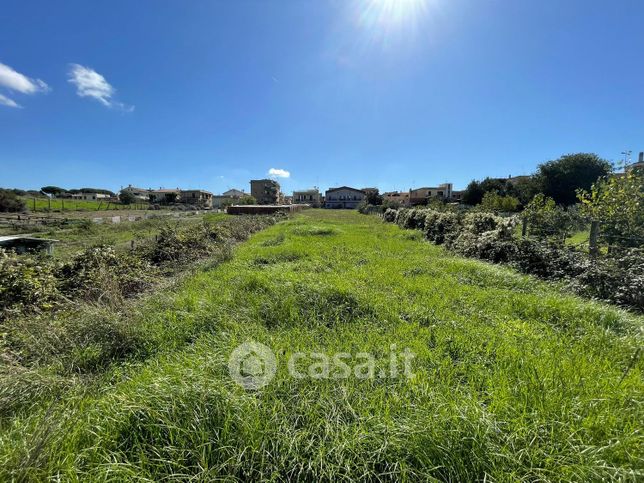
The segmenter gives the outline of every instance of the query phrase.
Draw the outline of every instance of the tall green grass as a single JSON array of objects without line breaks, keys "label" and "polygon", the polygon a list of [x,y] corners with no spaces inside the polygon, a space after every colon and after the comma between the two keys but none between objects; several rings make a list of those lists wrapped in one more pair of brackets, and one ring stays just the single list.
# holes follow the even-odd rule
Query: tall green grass
[{"label": "tall green grass", "polygon": [[[280,480],[539,481],[618,479],[636,481],[644,477],[642,426],[643,360],[633,358],[641,344],[642,317],[565,294],[563,290],[501,267],[456,257],[393,226],[352,212],[312,210],[257,234],[237,249],[233,260],[203,271],[133,308],[118,336],[144,341],[131,355],[103,368],[70,373],[56,357],[23,372],[30,385],[0,386],[5,403],[26,398],[34,403],[0,414],[0,480],[37,480]],[[414,351],[413,378],[294,379],[286,369],[286,359],[296,351],[371,353],[379,357],[388,354],[391,344]],[[237,345],[254,340],[273,348],[279,363],[276,379],[260,391],[248,392],[231,380],[227,368],[228,356]],[[22,395],[13,386],[36,393]]]}]

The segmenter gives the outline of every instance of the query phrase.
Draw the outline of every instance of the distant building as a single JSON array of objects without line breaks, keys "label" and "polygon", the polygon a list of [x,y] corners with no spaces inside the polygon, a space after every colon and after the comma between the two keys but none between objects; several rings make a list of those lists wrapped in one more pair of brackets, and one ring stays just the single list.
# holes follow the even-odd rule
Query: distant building
[{"label": "distant building", "polygon": [[120,193],[126,193],[124,192],[130,193],[139,201],[149,201],[150,197],[150,190],[142,188],[135,187],[130,184],[125,188],[121,189]]},{"label": "distant building", "polygon": [[262,179],[258,180],[250,180],[251,190],[251,194],[260,205],[267,204],[279,204],[283,201],[279,183],[277,181],[270,179]]},{"label": "distant building", "polygon": [[106,201],[112,198],[110,194],[91,192],[82,192],[80,193],[72,194],[71,197],[72,199],[86,201]]},{"label": "distant building", "polygon": [[242,190],[232,189],[231,189],[221,194],[223,195],[222,196],[233,198],[240,198],[249,195]]},{"label": "distant building", "polygon": [[409,204],[412,206],[427,204],[430,198],[435,198],[449,200],[452,198],[452,183],[445,183],[435,187],[426,187],[414,189],[410,189],[409,194]]},{"label": "distant building", "polygon": [[203,190],[180,190],[179,201],[180,203],[193,205],[208,209],[213,207],[213,195],[211,192]]},{"label": "distant building", "polygon": [[297,191],[294,191],[292,196],[294,204],[308,204],[314,207],[320,207],[322,204],[321,195],[320,191],[316,188],[313,189]]},{"label": "distant building", "polygon": [[638,162],[625,166],[625,172],[629,172],[635,169],[643,169],[644,171],[644,152],[640,152],[639,155]]},{"label": "distant building", "polygon": [[361,190],[345,186],[328,189],[325,195],[325,208],[340,209],[356,209],[360,202],[366,198],[366,193]]},{"label": "distant building", "polygon": [[180,193],[180,188],[174,189],[165,189],[151,190],[149,193],[149,198],[152,203],[161,204],[167,204],[176,203],[179,201]]},{"label": "distant building", "polygon": [[387,192],[383,193],[383,200],[390,203],[394,203],[393,202],[397,203],[401,206],[409,206],[410,192],[399,192],[395,191],[393,192]]}]

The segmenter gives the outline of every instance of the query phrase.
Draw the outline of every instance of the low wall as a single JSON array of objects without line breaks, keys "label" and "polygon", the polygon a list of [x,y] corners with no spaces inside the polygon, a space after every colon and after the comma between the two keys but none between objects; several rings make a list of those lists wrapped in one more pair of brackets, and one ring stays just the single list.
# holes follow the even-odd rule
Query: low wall
[{"label": "low wall", "polygon": [[309,205],[301,204],[295,205],[235,205],[227,207],[227,213],[235,215],[248,214],[271,214],[279,212],[290,213],[298,212],[310,207]]}]

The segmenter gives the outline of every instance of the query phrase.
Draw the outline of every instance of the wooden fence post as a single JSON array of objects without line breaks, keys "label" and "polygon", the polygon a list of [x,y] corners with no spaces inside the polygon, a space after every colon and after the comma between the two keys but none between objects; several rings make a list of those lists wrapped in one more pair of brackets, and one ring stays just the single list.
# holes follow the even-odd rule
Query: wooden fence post
[{"label": "wooden fence post", "polygon": [[589,239],[589,252],[591,256],[597,256],[599,251],[598,250],[598,243],[599,225],[599,221],[592,221],[591,223]]}]

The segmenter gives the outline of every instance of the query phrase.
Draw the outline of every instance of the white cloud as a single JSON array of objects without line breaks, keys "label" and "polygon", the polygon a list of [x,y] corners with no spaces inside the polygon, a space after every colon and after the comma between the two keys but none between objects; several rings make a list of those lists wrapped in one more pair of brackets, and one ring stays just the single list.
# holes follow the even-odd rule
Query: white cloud
[{"label": "white cloud", "polygon": [[16,71],[7,65],[0,63],[0,85],[12,90],[25,94],[33,94],[39,92],[46,92],[50,90],[47,84],[43,81],[39,79],[32,79]]},{"label": "white cloud", "polygon": [[77,95],[81,97],[91,97],[97,100],[107,107],[119,109],[129,112],[134,111],[134,106],[128,106],[113,99],[116,90],[108,83],[104,77],[93,69],[76,64],[71,64],[69,75],[69,82],[73,84],[77,87]]},{"label": "white cloud", "polygon": [[[24,94],[32,94],[49,91],[50,89],[46,83],[39,79],[32,79],[16,71],[7,65],[0,63],[0,88],[2,88]],[[0,93],[0,105],[16,108],[22,107],[12,99]]]},{"label": "white cloud", "polygon": [[289,178],[290,176],[290,172],[284,169],[270,168],[268,172],[269,176],[274,177],[285,178]]},{"label": "white cloud", "polygon": [[21,106],[11,99],[7,97],[0,94],[0,105],[2,105],[15,108],[20,108],[23,106]]}]

